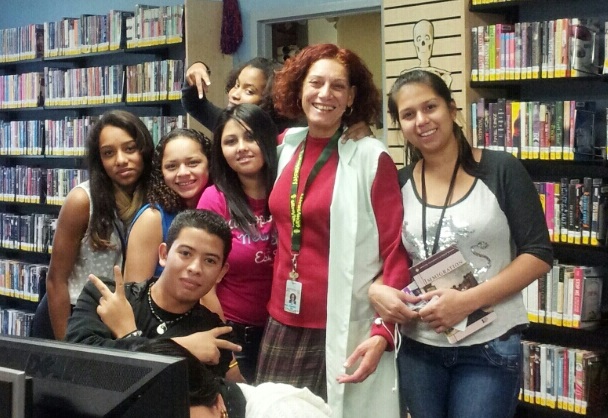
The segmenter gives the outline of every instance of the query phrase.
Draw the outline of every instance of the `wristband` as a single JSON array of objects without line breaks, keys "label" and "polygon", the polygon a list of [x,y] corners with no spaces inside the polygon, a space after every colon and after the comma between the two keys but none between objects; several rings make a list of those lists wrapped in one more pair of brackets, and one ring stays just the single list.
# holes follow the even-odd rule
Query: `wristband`
[{"label": "wristband", "polygon": [[137,329],[133,331],[118,339],[126,339],[132,337],[141,337],[143,333],[142,332],[142,331]]}]

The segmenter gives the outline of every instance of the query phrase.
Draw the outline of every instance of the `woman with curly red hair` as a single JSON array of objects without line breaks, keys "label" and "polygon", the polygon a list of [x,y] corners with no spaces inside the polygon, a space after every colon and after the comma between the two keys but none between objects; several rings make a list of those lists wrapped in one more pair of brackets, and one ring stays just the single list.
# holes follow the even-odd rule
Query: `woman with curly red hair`
[{"label": "woman with curly red hair", "polygon": [[395,166],[382,143],[370,137],[342,143],[339,139],[345,126],[358,122],[370,123],[378,118],[381,110],[380,94],[372,82],[372,75],[360,58],[352,52],[332,44],[320,44],[306,47],[275,75],[273,98],[277,112],[289,118],[305,117],[308,126],[286,130],[279,151],[278,177],[269,199],[269,207],[278,232],[278,246],[275,258],[271,296],[268,306],[270,316],[260,350],[257,378],[258,383],[267,381],[280,382],[308,388],[328,401],[335,417],[371,416],[399,417],[397,392],[391,390],[395,385],[394,356],[386,351],[393,343],[389,324],[374,323],[374,310],[367,297],[367,291],[374,278],[382,272],[385,283],[401,289],[408,283],[407,255],[399,240],[403,210]]}]

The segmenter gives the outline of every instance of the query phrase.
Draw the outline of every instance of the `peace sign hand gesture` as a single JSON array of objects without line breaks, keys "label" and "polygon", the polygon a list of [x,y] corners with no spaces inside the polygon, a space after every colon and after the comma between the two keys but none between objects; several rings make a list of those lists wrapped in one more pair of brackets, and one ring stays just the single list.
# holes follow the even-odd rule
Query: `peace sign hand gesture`
[{"label": "peace sign hand gesture", "polygon": [[113,293],[99,278],[92,274],[89,275],[89,279],[101,293],[99,304],[96,310],[103,323],[109,328],[115,338],[121,338],[137,329],[134,314],[132,308],[125,295],[124,286],[124,280],[119,267],[114,265],[115,292]]}]

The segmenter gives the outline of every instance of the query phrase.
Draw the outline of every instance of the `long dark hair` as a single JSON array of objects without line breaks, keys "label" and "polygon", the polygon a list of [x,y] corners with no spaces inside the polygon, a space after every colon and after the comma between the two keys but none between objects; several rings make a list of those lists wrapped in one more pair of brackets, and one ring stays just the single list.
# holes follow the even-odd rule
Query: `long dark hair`
[{"label": "long dark hair", "polygon": [[[436,74],[425,70],[413,70],[404,72],[396,79],[388,95],[388,110],[392,120],[395,125],[400,127],[399,114],[399,110],[396,102],[396,98],[401,88],[406,85],[416,83],[425,85],[432,89],[434,93],[443,99],[449,108],[455,108],[456,105],[449,89],[443,79]],[[460,164],[464,171],[473,176],[478,176],[480,172],[479,164],[475,160],[472,152],[472,148],[467,139],[461,127],[454,120],[453,125],[453,132],[458,144],[458,156]],[[406,164],[413,164],[423,158],[421,154],[406,138]]]},{"label": "long dark hair", "polygon": [[148,185],[146,194],[148,203],[157,205],[163,208],[166,212],[173,213],[186,209],[185,203],[182,198],[165,183],[162,171],[162,162],[166,145],[172,140],[179,137],[185,137],[199,143],[202,152],[209,161],[210,157],[211,140],[197,130],[185,128],[176,128],[163,136],[156,147],[154,155],[151,179]]},{"label": "long dark hair", "polygon": [[[110,240],[117,214],[119,219],[126,225],[130,224],[131,220],[144,201],[145,187],[149,180],[152,167],[152,156],[154,147],[152,137],[143,122],[136,116],[131,113],[121,110],[112,110],[103,114],[96,124],[90,130],[87,143],[88,165],[91,195],[92,213],[90,224],[90,235],[93,248],[97,250],[104,250],[112,247]],[[100,153],[100,133],[107,125],[123,129],[135,141],[143,162],[143,171],[138,180],[134,191],[131,195],[121,190],[117,190],[104,168]]]},{"label": "long dark hair", "polygon": [[[228,164],[223,154],[221,137],[227,122],[233,119],[249,132],[259,146],[265,162],[263,169],[264,185],[268,197],[276,179],[278,161],[276,148],[277,128],[268,114],[257,105],[249,104],[240,104],[223,111],[220,116],[214,132],[214,139],[211,151],[211,174],[218,189],[225,195],[232,218],[238,227],[244,231],[251,233],[255,232],[257,222],[249,204],[247,197],[241,185],[238,175]],[[267,203],[265,211],[266,217],[270,214]]]}]

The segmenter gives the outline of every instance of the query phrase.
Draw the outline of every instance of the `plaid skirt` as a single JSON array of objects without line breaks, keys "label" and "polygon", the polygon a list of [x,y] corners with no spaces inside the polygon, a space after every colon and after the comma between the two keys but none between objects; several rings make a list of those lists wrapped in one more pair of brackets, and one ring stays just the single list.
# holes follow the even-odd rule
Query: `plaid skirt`
[{"label": "plaid skirt", "polygon": [[260,348],[256,379],[256,384],[267,382],[283,383],[292,385],[301,388],[306,387],[315,394],[327,401],[325,344],[326,330],[295,327],[285,325],[270,317],[267,323]]}]

